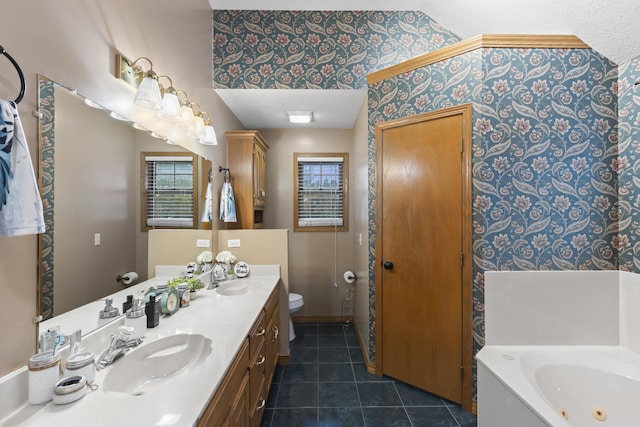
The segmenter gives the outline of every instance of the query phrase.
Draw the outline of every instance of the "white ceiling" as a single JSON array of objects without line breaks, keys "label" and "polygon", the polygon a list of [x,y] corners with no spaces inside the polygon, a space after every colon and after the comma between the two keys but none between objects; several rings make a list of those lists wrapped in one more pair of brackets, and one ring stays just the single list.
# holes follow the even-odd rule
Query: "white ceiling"
[{"label": "white ceiling", "polygon": [[[640,55],[640,0],[415,0],[290,0],[271,0],[267,6],[263,0],[208,0],[213,9],[282,10],[420,10],[445,27],[464,39],[481,34],[574,34],[609,59],[620,64]],[[336,108],[336,103],[323,101],[324,94],[317,91],[302,91],[227,90],[217,91],[247,128],[281,128],[290,127],[284,114],[270,116],[266,113],[255,111],[257,104],[270,108],[299,109],[296,105],[309,105],[317,118],[310,127],[352,127],[363,99],[362,91],[318,91],[323,92],[347,92],[340,95],[340,108]],[[354,121],[345,124],[347,116]],[[349,108],[354,108],[349,114],[344,111]],[[337,96],[327,93],[327,97]]]}]

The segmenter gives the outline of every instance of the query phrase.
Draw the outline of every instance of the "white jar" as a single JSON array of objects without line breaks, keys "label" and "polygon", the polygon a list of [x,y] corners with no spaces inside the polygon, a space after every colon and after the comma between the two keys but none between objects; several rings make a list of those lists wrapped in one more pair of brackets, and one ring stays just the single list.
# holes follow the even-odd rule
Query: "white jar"
[{"label": "white jar", "polygon": [[52,354],[50,351],[45,353],[39,353],[31,357],[28,361],[28,400],[30,404],[37,405],[45,403],[52,400],[54,387],[59,378],[60,372],[60,354]]},{"label": "white jar", "polygon": [[66,363],[64,370],[64,377],[77,376],[85,376],[87,384],[92,384],[95,377],[95,372],[96,370],[94,362],[94,354],[90,352],[80,352],[68,357]]},{"label": "white jar", "polygon": [[77,376],[66,377],[57,381],[54,388],[53,399],[54,404],[61,405],[71,403],[85,396],[87,382],[85,377],[76,375]]}]

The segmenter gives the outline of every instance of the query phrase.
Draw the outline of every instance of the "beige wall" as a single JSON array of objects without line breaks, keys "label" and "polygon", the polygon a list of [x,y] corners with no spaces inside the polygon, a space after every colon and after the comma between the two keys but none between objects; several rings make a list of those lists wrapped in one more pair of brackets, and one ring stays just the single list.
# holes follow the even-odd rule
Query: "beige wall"
[{"label": "beige wall", "polygon": [[[347,288],[342,276],[345,270],[353,270],[353,207],[350,206],[350,227],[348,232],[338,232],[336,237],[333,232],[293,232],[293,152],[346,152],[351,154],[353,147],[353,131],[340,129],[268,129],[260,131],[271,148],[267,152],[267,201],[265,217],[266,228],[283,229],[290,229],[289,248],[289,291],[301,294],[306,305],[295,315],[317,317],[342,315],[342,299]],[[354,175],[352,164],[349,164],[349,181],[352,188]],[[334,274],[335,249],[337,245],[337,278]],[[339,286],[334,288],[334,281]]]},{"label": "beige wall", "polygon": [[[148,271],[149,277],[155,277],[155,265],[185,265],[191,261],[195,262],[198,255],[203,251],[208,250],[215,253],[217,249],[217,241],[213,241],[213,236],[211,230],[150,230],[148,233],[148,243],[149,247],[148,256]],[[211,246],[207,248],[197,246],[197,239],[208,240]]]},{"label": "beige wall", "polygon": [[354,312],[354,320],[363,344],[363,354],[368,354],[369,338],[369,270],[368,265],[369,261],[368,238],[368,132],[367,99],[365,98],[354,128],[354,141],[353,154],[351,158],[354,179],[351,188],[351,201],[353,208],[354,258],[354,271],[357,275],[358,279],[355,285]]},{"label": "beige wall", "polygon": [[[80,0],[34,0],[26,2],[13,2],[2,9],[10,19],[5,19],[0,27],[0,39],[3,46],[16,60],[23,70],[28,87],[19,109],[32,158],[37,159],[37,123],[31,112],[37,109],[37,73],[74,89],[80,93],[110,108],[155,129],[154,116],[130,102],[134,92],[125,83],[114,78],[115,55],[118,51],[130,58],[145,56],[151,58],[156,70],[172,77],[176,87],[184,90],[211,115],[221,145],[214,147],[201,146],[192,140],[180,139],[181,144],[215,162],[226,162],[226,149],[223,134],[228,129],[242,129],[242,125],[211,89],[211,9],[207,0],[176,1],[172,0],[96,0],[91,2]],[[0,324],[12,326],[0,328],[0,340],[9,351],[0,352],[0,376],[23,365],[36,348],[36,327],[33,321],[36,314],[37,236],[0,238],[0,289],[4,294],[5,310],[0,310]],[[4,58],[0,58],[0,99],[15,99],[19,90],[19,81],[11,64]]]},{"label": "beige wall", "polygon": [[[281,230],[275,229],[271,230],[219,230],[218,235],[218,251],[229,250],[237,257],[238,261],[244,261],[250,264],[259,265],[280,265],[280,274],[283,285],[281,289],[279,301],[280,311],[280,346],[279,351],[281,355],[289,355],[289,336],[288,323],[289,319],[288,302],[289,276],[289,231],[285,229]],[[227,244],[229,239],[240,239],[240,247],[229,248]]]}]

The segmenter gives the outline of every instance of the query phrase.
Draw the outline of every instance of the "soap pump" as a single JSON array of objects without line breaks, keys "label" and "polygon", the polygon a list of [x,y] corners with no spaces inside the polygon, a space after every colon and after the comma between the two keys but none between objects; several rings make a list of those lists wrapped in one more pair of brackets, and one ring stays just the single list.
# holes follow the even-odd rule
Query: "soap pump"
[{"label": "soap pump", "polygon": [[134,338],[140,338],[144,336],[147,326],[147,321],[145,311],[145,306],[144,301],[138,298],[134,298],[132,304],[131,308],[125,313],[125,318],[124,325],[127,326],[133,327],[135,331]]}]

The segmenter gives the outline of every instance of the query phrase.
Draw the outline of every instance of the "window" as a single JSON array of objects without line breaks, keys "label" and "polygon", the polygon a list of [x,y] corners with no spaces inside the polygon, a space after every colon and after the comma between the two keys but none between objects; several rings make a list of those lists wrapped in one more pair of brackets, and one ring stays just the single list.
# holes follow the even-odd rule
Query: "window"
[{"label": "window", "polygon": [[348,231],[348,153],[332,153],[316,154],[294,153],[294,231],[331,231],[335,229],[342,231]]},{"label": "window", "polygon": [[146,172],[142,190],[142,210],[143,230],[154,228],[196,228],[197,224],[196,216],[197,210],[197,165],[195,155],[183,153],[142,153],[142,166]]}]

